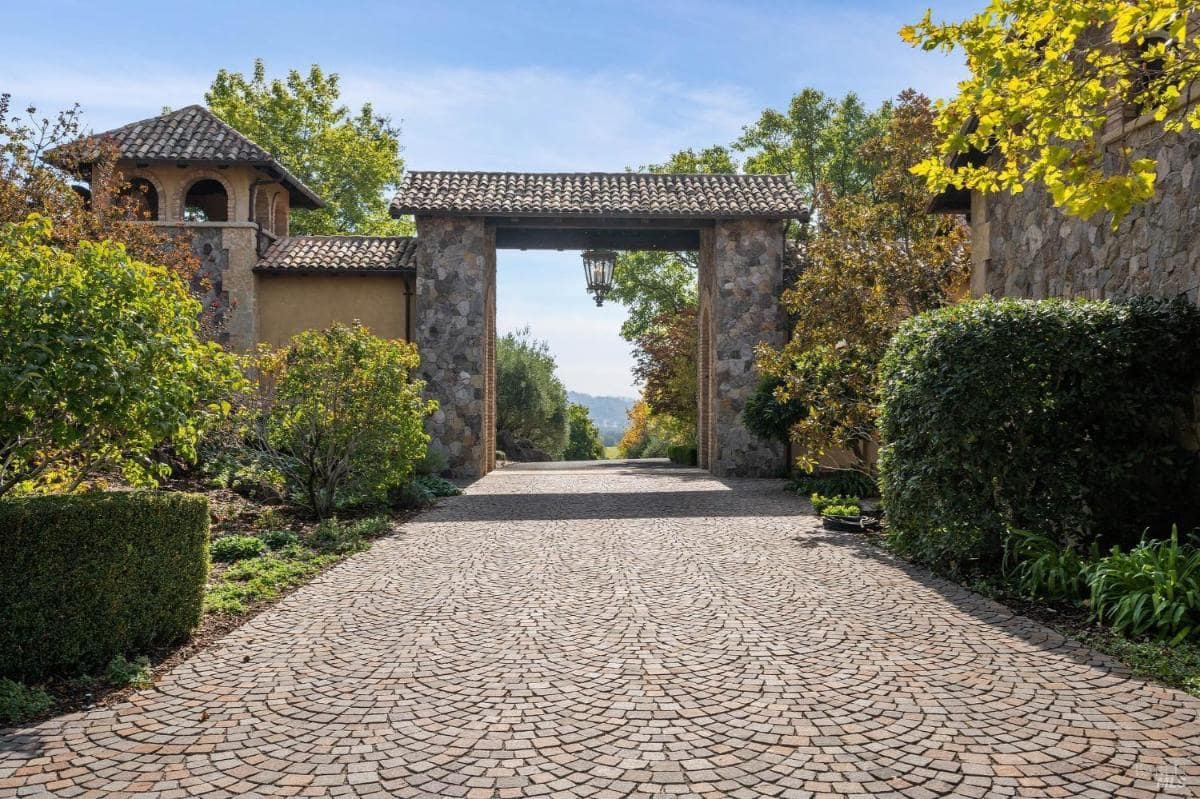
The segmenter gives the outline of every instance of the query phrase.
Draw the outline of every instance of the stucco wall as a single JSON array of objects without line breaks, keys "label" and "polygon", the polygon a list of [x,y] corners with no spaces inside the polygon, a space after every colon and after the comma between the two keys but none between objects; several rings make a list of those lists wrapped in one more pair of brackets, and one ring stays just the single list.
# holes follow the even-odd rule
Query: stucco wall
[{"label": "stucco wall", "polygon": [[292,275],[258,274],[256,278],[259,319],[259,340],[274,346],[284,346],[293,335],[304,330],[322,329],[335,322],[350,323],[357,319],[379,337],[393,339],[406,339],[406,292],[409,284],[407,278],[399,275]]},{"label": "stucco wall", "polygon": [[1017,195],[974,196],[972,204],[973,260],[972,294],[1040,299],[1057,296],[1098,299],[1147,294],[1168,297],[1186,293],[1194,302],[1200,293],[1200,179],[1200,134],[1163,136],[1156,126],[1144,124],[1111,139],[1112,147],[1124,141],[1135,147],[1137,156],[1153,156],[1159,165],[1155,199],[1129,214],[1114,231],[1104,218],[1086,221],[1070,218],[1052,206],[1046,192],[1034,186]]}]

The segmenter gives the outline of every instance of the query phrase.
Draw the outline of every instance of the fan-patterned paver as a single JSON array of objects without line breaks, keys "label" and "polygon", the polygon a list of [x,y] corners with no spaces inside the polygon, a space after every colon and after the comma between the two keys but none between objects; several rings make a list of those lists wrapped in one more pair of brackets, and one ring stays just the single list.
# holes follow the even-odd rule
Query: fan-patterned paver
[{"label": "fan-patterned paver", "polygon": [[0,734],[0,796],[136,796],[622,797],[629,796],[784,797],[1083,797],[1189,795],[1200,786],[1200,701],[1129,678],[1108,660],[1002,608],[887,557],[849,535],[827,533],[772,481],[721,482],[695,471],[600,463],[567,469],[502,470],[286,599],[127,702]]}]

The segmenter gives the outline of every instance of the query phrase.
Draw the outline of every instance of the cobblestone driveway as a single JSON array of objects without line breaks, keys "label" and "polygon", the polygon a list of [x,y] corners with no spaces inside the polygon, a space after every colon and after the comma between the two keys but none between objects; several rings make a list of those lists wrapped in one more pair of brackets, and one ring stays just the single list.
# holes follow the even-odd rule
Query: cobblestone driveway
[{"label": "cobblestone driveway", "polygon": [[117,795],[595,796],[1114,796],[1188,795],[1200,785],[1200,703],[1178,693],[1124,678],[1108,661],[1022,618],[863,547],[853,536],[827,534],[772,482],[721,483],[697,471],[605,464],[573,469],[502,470],[258,617],[129,702],[0,736],[0,795]]}]

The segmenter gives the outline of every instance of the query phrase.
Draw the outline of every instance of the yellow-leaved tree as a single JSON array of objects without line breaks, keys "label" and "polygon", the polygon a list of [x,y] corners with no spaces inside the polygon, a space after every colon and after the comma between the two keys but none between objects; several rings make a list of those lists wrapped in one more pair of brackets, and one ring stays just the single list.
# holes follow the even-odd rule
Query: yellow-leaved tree
[{"label": "yellow-leaved tree", "polygon": [[971,76],[959,85],[959,95],[939,106],[937,125],[942,138],[938,153],[916,167],[934,192],[953,185],[988,192],[1020,192],[1025,184],[1040,183],[1046,187],[1055,204],[1070,214],[1086,218],[1105,211],[1115,222],[1154,194],[1157,164],[1120,143],[1103,140],[1110,118],[1140,117],[1158,126],[1165,135],[1200,128],[1200,106],[1195,103],[1200,75],[1200,3],[1195,0],[992,0],[982,12],[958,24],[934,23],[929,11],[921,22],[900,31],[904,39],[927,50],[964,51]]}]

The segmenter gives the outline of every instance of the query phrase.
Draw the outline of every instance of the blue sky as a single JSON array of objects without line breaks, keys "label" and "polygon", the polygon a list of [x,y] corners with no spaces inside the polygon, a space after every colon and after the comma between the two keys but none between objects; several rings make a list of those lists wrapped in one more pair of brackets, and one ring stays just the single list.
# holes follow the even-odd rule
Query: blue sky
[{"label": "blue sky", "polygon": [[[0,35],[0,91],[50,110],[80,102],[91,127],[101,130],[198,101],[219,67],[249,71],[256,56],[264,58],[271,75],[315,63],[342,76],[343,94],[352,104],[367,100],[402,125],[405,162],[412,169],[611,171],[664,160],[673,150],[729,142],[766,107],[782,108],[796,91],[809,85],[837,95],[853,89],[873,105],[911,86],[934,97],[950,95],[962,72],[960,59],[911,50],[895,33],[932,5],[936,18],[960,19],[984,5],[983,0],[843,0],[839,2],[722,2],[711,0],[644,0],[640,2],[276,2],[270,3],[50,2],[12,4]],[[568,388],[595,394],[634,395],[629,348],[616,334],[624,313],[618,305],[596,309],[584,292],[577,253],[503,252],[499,261],[498,321],[501,332],[528,324],[552,345]]]}]

